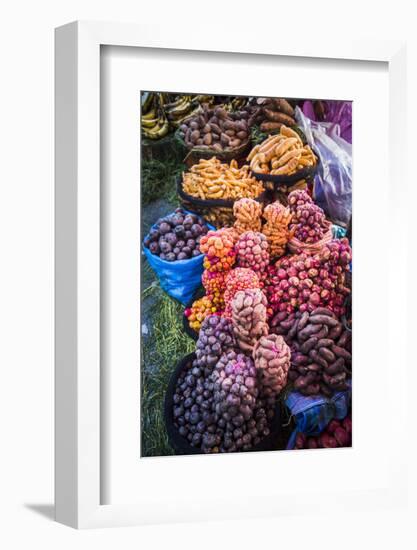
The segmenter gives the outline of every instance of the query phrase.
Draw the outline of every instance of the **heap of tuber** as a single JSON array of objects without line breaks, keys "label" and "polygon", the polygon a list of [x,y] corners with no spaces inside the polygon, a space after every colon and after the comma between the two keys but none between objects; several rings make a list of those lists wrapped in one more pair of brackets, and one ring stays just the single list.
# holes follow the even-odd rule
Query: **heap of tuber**
[{"label": "heap of tuber", "polygon": [[262,210],[262,205],[261,203],[249,198],[242,198],[234,203],[233,212],[235,218],[234,227],[239,235],[247,231],[260,231],[262,224],[261,220]]},{"label": "heap of tuber", "polygon": [[260,289],[260,283],[259,278],[255,272],[248,268],[242,268],[238,267],[230,271],[227,276],[225,281],[226,283],[226,289],[224,294],[225,308],[225,316],[230,318],[232,311],[232,301],[237,291],[248,289]]},{"label": "heap of tuber", "polygon": [[271,397],[275,397],[280,393],[287,383],[288,372],[290,368],[290,349],[282,337],[274,334],[269,334],[261,337],[256,344],[253,351],[253,356],[255,364],[260,380],[261,393],[266,396]]},{"label": "heap of tuber", "polygon": [[261,289],[251,289],[240,290],[236,292],[232,301],[232,316],[233,328],[237,343],[239,347],[244,353],[251,354],[256,343],[260,337],[267,334],[268,330],[266,304],[267,306],[266,298]]},{"label": "heap of tuber", "polygon": [[294,389],[306,395],[315,395],[320,393],[326,396],[331,396],[334,391],[341,391],[346,389],[346,381],[351,371],[351,332],[343,328],[342,324],[331,311],[325,308],[318,308],[310,312],[298,313],[294,322],[293,338],[290,343],[291,347],[291,369],[288,376],[294,384]]},{"label": "heap of tuber", "polygon": [[269,264],[270,257],[269,252],[269,247],[267,239],[265,235],[259,232],[247,231],[240,236],[235,245],[236,251],[236,262],[237,266],[250,268],[256,272],[263,272]]},{"label": "heap of tuber", "polygon": [[299,432],[296,437],[294,449],[336,448],[341,447],[350,447],[352,444],[352,424],[351,415],[348,415],[342,420],[335,419],[331,421],[322,433],[317,436],[307,436],[303,433]]},{"label": "heap of tuber", "polygon": [[[323,246],[317,254],[313,255],[304,254],[287,256],[280,259],[273,265],[269,265],[265,288],[267,293],[268,303],[274,314],[280,312],[311,311],[319,306],[324,306],[331,310],[338,316],[344,315],[344,301],[350,291],[345,285],[345,279],[352,256],[351,248],[347,239],[332,240]],[[272,320],[272,326],[276,326]]]},{"label": "heap of tuber", "polygon": [[280,258],[285,252],[286,245],[292,234],[289,227],[292,217],[290,210],[278,202],[271,203],[264,209],[263,216],[266,221],[262,229],[263,234],[266,236],[270,247],[270,254],[272,258]]}]

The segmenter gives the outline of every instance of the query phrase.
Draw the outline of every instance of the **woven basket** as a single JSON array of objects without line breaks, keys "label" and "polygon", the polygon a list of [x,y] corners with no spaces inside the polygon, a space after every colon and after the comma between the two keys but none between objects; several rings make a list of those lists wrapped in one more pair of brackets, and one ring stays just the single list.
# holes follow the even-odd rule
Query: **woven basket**
[{"label": "woven basket", "polygon": [[184,150],[188,151],[188,153],[184,159],[184,163],[189,167],[190,167],[197,163],[202,159],[210,159],[214,156],[223,162],[229,162],[233,159],[237,161],[241,160],[242,161],[246,159],[247,154],[251,148],[251,140],[249,139],[236,148],[227,148],[222,151],[218,151],[206,147],[202,148],[197,146],[190,149],[188,149],[184,141],[179,134],[179,130],[177,130],[175,134],[175,138],[182,146]]},{"label": "woven basket", "polygon": [[[169,381],[164,404],[164,418],[169,442],[176,454],[180,455],[203,454],[201,449],[191,446],[188,440],[179,434],[178,429],[174,426],[173,409],[173,396],[175,391],[177,380],[181,372],[189,367],[192,362],[196,357],[195,352],[186,356],[178,363],[173,371]],[[251,452],[271,450],[278,448],[283,448],[281,440],[282,440],[281,409],[279,402],[276,407],[274,417],[269,422],[270,434],[262,439],[259,444],[252,448],[251,451],[240,451],[243,452]]]},{"label": "woven basket", "polygon": [[[184,192],[182,188],[182,178],[180,175],[177,179],[177,192],[181,200],[183,207],[191,211],[195,212],[203,216],[208,222],[212,224],[218,229],[222,227],[229,227],[233,225],[235,219],[233,213],[233,208],[234,204],[238,199],[232,199],[228,200],[222,199],[211,199],[205,200],[191,196]],[[265,191],[253,200],[264,203],[266,199],[266,193]]]}]

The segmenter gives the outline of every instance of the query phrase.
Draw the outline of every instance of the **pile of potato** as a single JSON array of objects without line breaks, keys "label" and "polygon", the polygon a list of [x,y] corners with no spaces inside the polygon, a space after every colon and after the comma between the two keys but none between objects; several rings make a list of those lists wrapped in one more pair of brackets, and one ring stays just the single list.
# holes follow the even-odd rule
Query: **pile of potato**
[{"label": "pile of potato", "polygon": [[231,318],[232,310],[232,301],[236,293],[236,292],[247,289],[260,289],[260,284],[259,277],[252,269],[237,267],[237,268],[230,270],[225,280],[226,288],[224,295],[225,307],[225,311],[224,315],[229,318]]},{"label": "pile of potato", "polygon": [[260,107],[260,115],[259,117],[262,121],[260,125],[260,130],[265,133],[272,133],[279,130],[282,125],[292,126],[296,124],[294,116],[294,110],[288,101],[282,98],[258,98],[257,102]]},{"label": "pile of potato", "polygon": [[309,145],[304,145],[302,140],[298,133],[286,126],[282,125],[278,134],[270,136],[263,142],[252,149],[247,159],[250,163],[250,169],[254,172],[258,173],[284,176],[289,176],[308,166],[314,166],[317,160]]},{"label": "pile of potato", "polygon": [[337,319],[333,312],[325,308],[317,308],[310,313],[306,312],[297,315],[294,323],[295,329],[289,331],[296,333],[290,343],[291,347],[291,369],[289,375],[295,389],[306,395],[315,395],[320,393],[330,397],[334,391],[341,391],[346,389],[346,381],[351,369],[351,333],[343,327],[342,323]]},{"label": "pile of potato", "polygon": [[287,383],[288,374],[290,367],[290,359],[291,355],[289,347],[281,336],[273,334],[263,335],[257,342],[253,351],[253,357],[257,371],[262,381],[263,394],[269,397],[274,397],[280,393]]},{"label": "pile of potato", "polygon": [[234,248],[235,240],[233,230],[227,228],[223,228],[216,231],[210,231],[200,240],[201,252],[205,254],[204,262],[203,264],[205,269],[212,271],[227,271],[234,265],[236,257],[236,252]]},{"label": "pile of potato", "polygon": [[239,236],[235,246],[236,250],[236,265],[240,267],[246,267],[251,269],[256,272],[264,272],[268,266],[270,261],[269,247],[267,239],[265,235],[259,232],[248,231]]},{"label": "pile of potato", "polygon": [[307,436],[306,434],[299,432],[296,437],[294,449],[301,449],[331,448],[346,447],[350,447],[352,444],[352,420],[350,414],[343,419],[344,420],[333,419],[319,436]]},{"label": "pile of potato", "polygon": [[248,142],[250,132],[248,124],[249,113],[245,111],[239,111],[236,113],[230,113],[220,105],[214,108],[204,105],[202,113],[197,116],[187,119],[180,127],[180,135],[189,149],[196,147],[200,149],[211,149],[216,152],[220,153],[226,150],[235,149]]},{"label": "pile of potato", "polygon": [[234,203],[233,208],[233,212],[235,219],[234,228],[239,235],[248,231],[253,231],[260,232],[262,224],[261,218],[262,214],[262,204],[252,199],[242,198]]},{"label": "pile of potato", "polygon": [[269,244],[271,257],[278,258],[282,256],[285,252],[286,244],[292,236],[289,226],[292,219],[292,215],[289,208],[284,206],[278,202],[274,202],[265,207],[263,215],[266,221],[262,229],[263,234],[266,236]]},{"label": "pile of potato", "polygon": [[251,354],[256,343],[259,338],[268,333],[267,314],[267,300],[262,290],[252,288],[236,292],[231,303],[232,309],[232,319],[235,338],[240,349],[245,353]]},{"label": "pile of potato", "polygon": [[248,165],[239,168],[235,160],[232,160],[230,164],[223,163],[214,156],[210,160],[202,159],[187,172],[183,174],[182,190],[190,196],[205,200],[221,199],[224,200],[237,200],[241,198],[257,198],[264,190],[262,183],[251,176]]}]

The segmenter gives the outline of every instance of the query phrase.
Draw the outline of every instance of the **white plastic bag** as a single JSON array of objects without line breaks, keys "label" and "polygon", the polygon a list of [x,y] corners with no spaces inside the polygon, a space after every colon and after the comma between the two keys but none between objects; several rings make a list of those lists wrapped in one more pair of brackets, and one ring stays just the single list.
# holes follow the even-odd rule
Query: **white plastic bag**
[{"label": "white plastic bag", "polygon": [[319,122],[315,122],[306,117],[297,106],[295,115],[299,127],[304,133],[309,144],[320,157],[320,163],[314,181],[314,198],[316,202],[325,212],[328,218],[335,223],[346,227],[349,223],[352,212],[352,145],[340,137],[340,129],[339,124]]}]

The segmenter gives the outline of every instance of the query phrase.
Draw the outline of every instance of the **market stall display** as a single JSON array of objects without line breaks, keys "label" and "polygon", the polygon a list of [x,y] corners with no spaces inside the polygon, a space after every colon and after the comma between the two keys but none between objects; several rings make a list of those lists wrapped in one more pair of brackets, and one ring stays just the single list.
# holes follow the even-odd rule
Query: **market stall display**
[{"label": "market stall display", "polygon": [[[151,120],[152,109],[161,114],[160,127],[167,120],[170,128],[177,126],[176,136],[194,156],[181,176],[172,180],[173,191],[182,206],[156,220],[143,240],[143,249],[149,263],[157,274],[162,288],[185,305],[183,323],[191,345],[178,356],[172,356],[173,367],[164,398],[164,417],[169,446],[177,454],[218,453],[293,448],[326,448],[351,445],[351,421],[345,418],[351,403],[352,351],[351,284],[352,249],[344,228],[335,224],[316,200],[312,183],[318,168],[327,170],[324,157],[319,157],[309,135],[297,129],[298,113],[296,102],[280,98],[253,98],[157,94],[149,101],[150,110],[143,112],[142,123]],[[255,125],[260,135],[267,133],[251,146]]]}]

